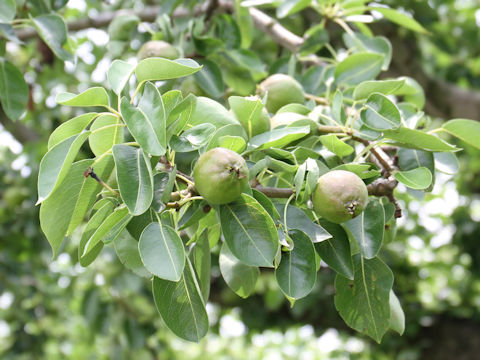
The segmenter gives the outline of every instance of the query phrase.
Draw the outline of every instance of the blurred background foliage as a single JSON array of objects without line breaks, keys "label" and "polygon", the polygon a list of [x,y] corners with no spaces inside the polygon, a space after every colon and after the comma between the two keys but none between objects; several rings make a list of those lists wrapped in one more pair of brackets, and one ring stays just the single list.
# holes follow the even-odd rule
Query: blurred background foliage
[{"label": "blurred background foliage", "polygon": [[[239,298],[223,283],[218,268],[218,254],[213,256],[214,274],[208,307],[211,331],[198,345],[179,340],[162,324],[151,299],[150,280],[126,269],[119,261],[113,247],[107,247],[96,261],[85,270],[77,261],[78,236],[65,243],[57,259],[51,261],[51,250],[39,227],[36,200],[36,177],[39,160],[46,150],[46,140],[54,128],[76,114],[74,110],[56,105],[54,98],[59,91],[79,92],[93,85],[104,82],[108,66],[114,58],[134,59],[139,48],[146,40],[162,38],[175,44],[176,35],[167,31],[166,18],[161,16],[153,23],[135,23],[122,34],[111,29],[86,29],[72,33],[71,45],[78,56],[76,63],[58,61],[41,41],[35,38],[20,45],[8,42],[4,55],[22,70],[30,87],[29,112],[16,124],[3,119],[0,134],[0,353],[2,359],[259,359],[451,359],[473,359],[480,350],[480,249],[478,242],[480,231],[480,151],[468,147],[460,154],[460,166],[455,175],[439,174],[435,188],[423,200],[419,194],[398,189],[404,212],[395,234],[381,254],[395,274],[395,290],[406,312],[406,331],[402,338],[390,331],[380,346],[347,328],[335,310],[333,302],[333,272],[324,266],[320,271],[315,290],[291,308],[274,284],[273,273],[263,272],[253,296],[246,300]],[[395,55],[397,42],[411,49],[411,62],[398,69],[417,79],[431,78],[468,91],[462,95],[474,100],[480,87],[480,8],[476,0],[387,0],[385,4],[410,12],[430,33],[426,35],[416,34],[382,21],[373,28],[392,40]],[[52,2],[67,21],[120,9],[139,9],[156,1],[124,1],[62,0]],[[282,64],[276,60],[285,54],[265,35],[252,47],[271,69]],[[311,24],[311,17],[303,12],[284,21],[284,25],[301,35]],[[22,14],[43,12],[42,1],[17,0]],[[431,96],[427,88],[426,95],[432,109],[441,109],[440,99]],[[187,29],[189,19],[177,19],[174,28]],[[174,1],[160,1],[166,10]],[[191,50],[188,44],[183,44],[186,55]],[[450,112],[436,113],[447,118]],[[332,42],[336,41],[332,28]]]}]

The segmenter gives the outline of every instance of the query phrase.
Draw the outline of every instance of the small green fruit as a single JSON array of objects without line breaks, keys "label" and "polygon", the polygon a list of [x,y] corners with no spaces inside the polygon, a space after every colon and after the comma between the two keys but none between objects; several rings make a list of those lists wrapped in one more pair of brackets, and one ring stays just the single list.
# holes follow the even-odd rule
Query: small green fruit
[{"label": "small green fruit", "polygon": [[327,173],[319,178],[313,194],[313,204],[316,213],[329,221],[337,224],[345,222],[359,215],[365,208],[368,202],[368,191],[366,186],[362,179],[352,172],[341,170],[334,170]]},{"label": "small green fruit", "polygon": [[138,53],[138,58],[141,60],[146,58],[155,57],[159,57],[166,58],[172,60],[179,58],[180,54],[178,50],[172,45],[164,41],[160,40],[152,40],[145,43],[140,49]]},{"label": "small green fruit", "polygon": [[266,107],[269,112],[274,113],[283,106],[292,103],[297,103],[304,104],[305,96],[302,86],[293,77],[283,74],[274,74],[265,79],[259,86],[261,95],[263,96],[267,93]]},{"label": "small green fruit", "polygon": [[195,166],[193,175],[196,189],[201,196],[208,202],[212,204],[226,204],[231,202],[238,198],[247,185],[248,179],[248,168],[244,159],[238,154],[231,150],[223,148],[214,148],[203,154],[199,158]]}]

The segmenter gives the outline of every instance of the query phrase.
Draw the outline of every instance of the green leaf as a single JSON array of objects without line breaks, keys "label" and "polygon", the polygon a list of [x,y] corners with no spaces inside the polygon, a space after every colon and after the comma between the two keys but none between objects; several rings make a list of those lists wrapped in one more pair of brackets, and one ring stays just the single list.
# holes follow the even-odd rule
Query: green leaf
[{"label": "green leaf", "polygon": [[391,315],[390,320],[390,328],[397,332],[401,335],[403,335],[405,328],[405,315],[402,308],[399,300],[393,291],[391,289],[390,294],[389,302]]},{"label": "green leaf", "polygon": [[369,96],[361,112],[360,116],[365,126],[373,130],[378,131],[393,129],[395,129],[401,126],[401,116],[399,111],[395,104],[385,96],[379,93],[375,93]]},{"label": "green leaf", "polygon": [[258,267],[246,265],[234,256],[228,247],[226,243],[223,243],[219,257],[219,265],[222,276],[229,288],[242,298],[246,298],[250,296],[254,290],[258,278],[260,274]]},{"label": "green leaf", "polygon": [[119,96],[127,83],[132,74],[135,69],[135,66],[121,60],[114,60],[111,65],[107,73],[107,78],[111,88],[114,92],[116,94]]},{"label": "green leaf", "polygon": [[238,153],[240,153],[246,148],[247,144],[244,138],[237,136],[232,136],[226,135],[228,136],[223,136],[219,138],[219,147],[221,147],[229,149]]},{"label": "green leaf", "polygon": [[351,55],[338,64],[335,70],[335,79],[338,84],[355,85],[367,80],[373,79],[381,72],[384,57],[380,54],[368,52],[359,52]]},{"label": "green leaf", "polygon": [[138,245],[138,241],[130,235],[128,231],[123,231],[118,238],[114,240],[114,244],[115,250],[120,261],[126,268],[132,271],[139,276],[147,278],[151,278],[151,275],[145,268],[142,262],[139,254]]},{"label": "green leaf", "polygon": [[361,255],[367,259],[372,259],[377,255],[382,245],[384,229],[384,222],[385,216],[383,207],[378,200],[370,199],[370,200],[365,209],[361,214],[345,223],[344,226],[359,246]]},{"label": "green leaf", "polygon": [[303,232],[299,230],[293,230],[288,233],[289,237],[293,240],[294,246],[293,250],[282,253],[281,261],[275,272],[276,279],[281,290],[289,297],[295,299],[299,299],[304,297],[310,293],[316,281],[316,273],[315,250],[312,242],[308,236]]},{"label": "green leaf", "polygon": [[371,164],[360,163],[349,163],[347,164],[342,164],[333,168],[332,170],[344,170],[352,172],[356,174],[362,179],[368,179],[373,177],[377,177],[381,175],[381,170],[371,169]]},{"label": "green leaf", "polygon": [[270,131],[257,135],[250,139],[249,145],[257,149],[264,149],[273,147],[277,148],[281,148],[287,145],[292,142],[301,138],[310,133],[310,126],[302,126],[300,127],[286,127],[282,128],[274,129]]},{"label": "green leaf", "polygon": [[252,197],[243,193],[240,199],[234,202],[220,206],[220,218],[223,235],[231,251],[239,260],[248,265],[255,266],[273,267],[273,260],[276,254],[278,247],[278,236],[276,227],[271,217],[261,205]]},{"label": "green leaf", "polygon": [[161,223],[158,217],[158,221],[150,224],[144,229],[140,237],[138,246],[140,255],[145,266],[152,274],[159,278],[176,282],[181,279],[183,270],[185,266],[185,252],[183,244],[175,229]]},{"label": "green leaf", "polygon": [[[318,243],[323,241],[332,237],[324,228],[317,224],[311,221],[305,213],[305,212],[295,206],[289,205],[287,209],[286,220],[287,218],[287,226],[289,230],[294,229],[300,230],[306,234],[307,234],[310,239],[313,243]],[[275,206],[283,221],[284,210],[285,208],[284,204],[274,203]],[[285,229],[285,224],[283,226]]]},{"label": "green leaf", "polygon": [[78,249],[78,256],[80,264],[85,267],[91,264],[96,258],[100,252],[103,248],[104,244],[100,241],[96,242],[94,246],[87,250],[86,247],[89,240],[94,234],[97,229],[113,210],[114,208],[114,204],[107,201],[99,208],[89,220],[84,228]]},{"label": "green leaf", "polygon": [[116,208],[113,212],[109,213],[107,217],[102,222],[95,230],[93,234],[89,237],[87,242],[86,242],[84,251],[82,255],[83,256],[90,251],[101,241],[102,241],[106,244],[114,240],[123,230],[131,219],[131,215],[129,215],[128,210],[125,206],[121,206]]},{"label": "green leaf", "polygon": [[7,40],[14,42],[18,44],[23,44],[23,42],[17,37],[12,25],[10,24],[4,23],[0,23],[0,35],[4,36]]},{"label": "green leaf", "polygon": [[234,124],[238,125],[240,123],[236,120],[235,116],[219,103],[211,99],[204,97],[198,97],[196,100],[196,105],[192,114],[189,121],[188,126],[192,127],[200,124],[209,123],[215,126],[217,129],[226,125]]},{"label": "green leaf", "polygon": [[63,48],[67,41],[67,27],[62,17],[56,14],[46,14],[34,18],[29,15],[33,25],[42,39],[44,41],[57,57],[64,61],[73,61],[73,56]]},{"label": "green leaf", "polygon": [[397,180],[405,185],[410,188],[420,190],[428,188],[432,182],[432,174],[428,168],[424,167],[419,167],[414,169],[406,171],[399,171],[394,174],[394,176]]},{"label": "green leaf", "polygon": [[249,138],[252,138],[253,132],[260,133],[270,130],[269,123],[265,124],[268,125],[258,131],[257,127],[259,127],[262,115],[262,111],[264,106],[259,98],[252,98],[236,96],[231,96],[228,100],[230,106],[236,117],[246,131]]},{"label": "green leaf", "polygon": [[320,222],[321,226],[332,235],[332,239],[328,239],[314,245],[322,260],[334,270],[341,275],[349,279],[353,280],[354,276],[353,265],[351,255],[350,245],[347,234],[341,225],[332,223],[322,219]]},{"label": "green leaf", "polygon": [[235,8],[234,15],[240,31],[241,35],[241,47],[245,49],[250,47],[253,39],[254,29],[253,22],[249,12],[248,8],[241,5],[242,0],[235,0]]},{"label": "green leaf", "polygon": [[399,80],[405,80],[405,84],[393,92],[393,95],[398,95],[403,96],[404,101],[408,103],[416,106],[417,108],[422,109],[425,104],[425,94],[423,88],[415,79],[408,77],[400,77]]},{"label": "green leaf", "polygon": [[253,196],[260,204],[270,215],[274,220],[278,220],[280,219],[280,215],[276,209],[271,199],[261,192],[259,191],[254,188],[252,188],[252,194]]},{"label": "green leaf", "polygon": [[77,95],[70,93],[66,92],[58,94],[56,98],[56,102],[62,105],[75,106],[81,107],[100,106],[107,107],[108,109],[109,103],[109,99],[108,95],[106,91],[103,87],[93,87],[88,89]]},{"label": "green leaf", "polygon": [[112,21],[108,27],[108,33],[111,40],[121,40],[126,41],[131,38],[133,29],[137,27],[137,25],[140,21],[139,17],[134,14],[121,14],[114,17]]},{"label": "green leaf", "polygon": [[[245,145],[248,138],[246,133],[244,129],[241,125],[237,124],[226,125],[221,127],[216,130],[209,142],[206,149],[207,151],[213,148],[221,146],[222,138],[233,136],[242,138],[241,139],[245,141]],[[242,140],[237,140],[240,141]]]},{"label": "green leaf", "polygon": [[180,281],[174,282],[153,277],[153,295],[157,309],[163,320],[170,330],[178,336],[186,340],[197,342],[207,333],[209,324],[206,310],[192,266],[187,258],[187,262]]},{"label": "green leaf", "polygon": [[442,125],[442,129],[446,131],[452,135],[473,146],[478,149],[480,149],[480,122],[472,120],[464,119],[454,119],[448,121]]},{"label": "green leaf", "polygon": [[173,190],[176,178],[176,167],[175,167],[168,172],[163,172],[157,173],[154,177],[154,198],[152,203],[152,207],[156,212],[160,212],[164,207],[164,203],[167,203],[170,199],[170,195]]},{"label": "green leaf", "polygon": [[385,130],[384,133],[385,138],[391,139],[405,147],[417,149],[421,150],[441,152],[450,151],[456,151],[459,149],[454,146],[433,135],[424,132],[419,130],[411,129],[403,127],[393,130]]},{"label": "green leaf", "polygon": [[356,53],[361,52],[365,52],[375,53],[379,54],[383,56],[383,60],[381,68],[383,70],[388,70],[390,63],[392,55],[392,47],[390,41],[386,38],[382,36],[369,36],[359,33],[348,34],[350,33],[344,33],[343,36],[344,41],[349,48],[349,50]]},{"label": "green leaf", "polygon": [[48,151],[54,146],[67,138],[80,133],[90,124],[92,120],[98,116],[98,113],[87,113],[82,115],[75,117],[67,121],[56,128],[50,136],[48,142]]},{"label": "green leaf", "polygon": [[0,102],[5,113],[10,119],[15,120],[21,117],[24,112],[25,112],[29,96],[29,89],[22,74],[18,68],[11,63],[0,57]]},{"label": "green leaf", "polygon": [[395,9],[377,6],[371,6],[367,9],[372,10],[379,12],[387,19],[401,26],[416,32],[427,34],[428,32],[423,26],[410,16],[399,11]]},{"label": "green leaf", "polygon": [[182,133],[180,136],[172,136],[170,142],[170,146],[174,151],[179,152],[189,152],[200,148],[208,144],[208,143],[212,138],[214,134],[216,129],[214,125],[207,123],[201,124],[191,128]]},{"label": "green leaf", "polygon": [[113,145],[113,154],[115,162],[117,178],[120,194],[127,207],[132,215],[141,215],[149,208],[153,198],[153,177],[149,159],[147,159],[141,148],[137,149],[123,144]]},{"label": "green leaf", "polygon": [[338,139],[337,135],[333,134],[329,134],[327,135],[323,135],[319,137],[320,141],[327,149],[341,158],[349,155],[354,152],[354,148],[342,141]]},{"label": "green leaf", "polygon": [[457,174],[459,169],[459,163],[457,157],[452,153],[448,153],[444,152],[446,153],[434,153],[435,167],[438,171],[448,174]]},{"label": "green leaf", "polygon": [[166,120],[164,104],[158,90],[151,82],[145,84],[144,91],[140,99],[137,107],[132,106],[126,98],[122,98],[121,105],[121,113],[128,128],[134,138],[147,153],[160,156],[165,154],[166,150]]},{"label": "green leaf", "polygon": [[[76,228],[84,221],[85,216],[94,203],[96,199],[97,194],[101,191],[102,187],[96,180],[90,177],[86,178],[83,174],[83,172],[94,163],[83,166],[81,182],[75,189],[75,192],[67,191],[65,195],[60,201],[66,201],[71,202],[74,206],[69,225],[68,223],[67,235],[71,235]],[[108,179],[112,173],[114,165],[113,156],[109,155],[100,160],[95,164],[94,171],[100,179]],[[70,174],[58,188],[62,189],[65,183],[70,181]],[[58,194],[61,190],[56,190],[52,197],[56,198]],[[59,217],[63,216],[62,213],[58,213]],[[75,179],[79,181],[81,179]],[[50,200],[49,198],[46,202]]]},{"label": "green leaf", "polygon": [[40,226],[52,248],[54,258],[57,254],[68,228],[69,224],[79,193],[78,188],[82,187],[85,180],[83,173],[93,162],[93,160],[82,160],[72,165],[64,181],[50,197],[41,204],[39,217],[40,219]]},{"label": "green leaf", "polygon": [[135,72],[137,79],[139,83],[146,81],[165,80],[178,78],[191,75],[201,70],[202,66],[201,66],[193,60],[189,59],[184,59],[170,60],[163,58],[146,58],[138,63]]},{"label": "green leaf", "polygon": [[293,14],[297,13],[310,5],[311,1],[312,0],[286,0],[281,2],[281,4],[277,7],[276,14],[278,18],[284,18]]},{"label": "green leaf", "polygon": [[219,98],[223,95],[224,91],[224,85],[221,71],[217,64],[209,60],[204,59],[200,61],[202,69],[194,74],[194,77],[200,88],[209,96],[213,98]]},{"label": "green leaf", "polygon": [[389,80],[365,81],[356,86],[353,93],[354,100],[359,100],[367,98],[374,93],[379,93],[385,95],[389,95],[393,93],[404,85],[406,79],[401,79],[397,80]]},{"label": "green leaf", "polygon": [[299,196],[302,189],[306,173],[306,162],[298,167],[297,171],[294,178],[295,195],[296,195],[295,199],[297,200]]},{"label": "green leaf", "polygon": [[99,156],[110,150],[115,144],[123,143],[124,139],[123,125],[121,119],[117,116],[108,113],[106,114],[102,114],[97,117],[90,128],[91,134],[89,138],[89,144],[92,151],[96,156]]},{"label": "green leaf", "polygon": [[80,148],[90,133],[89,131],[76,135],[74,135],[64,140],[50,149],[44,156],[41,161],[39,166],[38,185],[38,204],[47,199],[54,190],[61,184],[68,172]]},{"label": "green leaf", "polygon": [[366,334],[375,340],[379,343],[383,336],[390,326],[390,308],[389,303],[390,293],[393,283],[393,275],[391,271],[380,259],[376,258],[368,260],[361,257],[358,253],[353,258],[355,273],[354,280],[349,280],[338,274],[335,279],[335,306],[340,315],[349,326],[358,331]]},{"label": "green leaf", "polygon": [[197,275],[199,281],[199,285],[204,302],[207,303],[210,291],[211,271],[211,260],[210,247],[208,239],[208,232],[206,229],[197,239],[195,246],[193,250],[193,265]]},{"label": "green leaf", "polygon": [[434,154],[430,152],[412,149],[400,148],[397,153],[398,157],[398,168],[403,171],[411,170],[417,168],[422,167],[426,167],[433,174],[435,169],[434,162]]},{"label": "green leaf", "polygon": [[3,0],[0,4],[0,23],[8,23],[15,18],[16,8],[16,4],[15,0]]}]

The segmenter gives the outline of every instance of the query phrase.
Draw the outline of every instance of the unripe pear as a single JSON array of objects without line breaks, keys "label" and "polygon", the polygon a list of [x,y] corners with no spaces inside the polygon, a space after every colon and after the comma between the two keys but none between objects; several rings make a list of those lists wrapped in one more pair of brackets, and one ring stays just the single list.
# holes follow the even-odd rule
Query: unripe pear
[{"label": "unripe pear", "polygon": [[262,96],[267,94],[266,105],[267,110],[272,113],[276,113],[278,109],[279,109],[285,105],[292,103],[299,103],[303,104],[305,99],[305,95],[301,84],[296,81],[293,77],[283,74],[275,74],[270,76],[259,85],[259,89]]},{"label": "unripe pear", "polygon": [[178,50],[172,45],[167,42],[160,40],[152,40],[145,43],[140,49],[138,53],[138,58],[141,60],[146,58],[155,57],[159,57],[166,58],[172,60],[179,58],[180,54]]},{"label": "unripe pear", "polygon": [[319,178],[312,197],[315,212],[322,217],[333,223],[343,223],[361,214],[367,205],[368,201],[368,191],[366,185],[359,176],[352,172],[341,170],[334,170],[325,174]]},{"label": "unripe pear", "polygon": [[231,150],[219,147],[210,150],[200,156],[195,166],[193,175],[195,183],[195,187],[199,194],[210,204],[227,204],[237,199],[245,188],[248,182],[248,168],[246,163],[242,156]]}]

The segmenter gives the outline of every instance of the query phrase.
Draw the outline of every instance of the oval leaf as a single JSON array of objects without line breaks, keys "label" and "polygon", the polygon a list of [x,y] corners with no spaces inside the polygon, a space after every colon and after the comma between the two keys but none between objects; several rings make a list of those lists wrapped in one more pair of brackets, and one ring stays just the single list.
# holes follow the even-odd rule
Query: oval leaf
[{"label": "oval leaf", "polygon": [[332,223],[325,220],[321,220],[320,225],[333,236],[331,238],[314,245],[322,260],[334,270],[341,275],[349,279],[353,280],[353,264],[351,258],[351,254],[350,245],[347,234],[341,225]]},{"label": "oval leaf", "polygon": [[275,129],[255,136],[251,139],[249,143],[253,148],[260,149],[270,148],[273,147],[277,148],[281,148],[287,145],[292,142],[301,138],[310,133],[310,126],[302,126],[300,127],[287,127]]},{"label": "oval leaf", "polygon": [[355,87],[353,95],[354,99],[357,100],[365,99],[374,93],[380,93],[384,95],[390,95],[396,90],[400,88],[404,85],[406,79],[402,79],[398,80],[388,80],[370,81],[366,81],[361,83]]},{"label": "oval leaf", "polygon": [[376,200],[371,199],[362,213],[356,217],[346,222],[344,225],[359,246],[361,255],[368,259],[374,258],[380,249],[383,241],[384,225],[384,218],[385,218],[383,206]]},{"label": "oval leaf", "polygon": [[110,202],[105,202],[105,204],[99,208],[89,220],[84,229],[82,235],[78,249],[78,255],[80,264],[85,267],[91,264],[96,258],[104,246],[103,242],[98,241],[87,250],[86,247],[89,240],[94,234],[97,229],[113,210],[114,208],[114,204]]},{"label": "oval leaf", "polygon": [[189,59],[184,59],[170,60],[163,58],[148,58],[139,62],[135,70],[135,72],[138,82],[154,80],[165,80],[178,78],[194,74],[202,68],[200,65],[193,60]]},{"label": "oval leaf", "polygon": [[[286,217],[287,221],[287,225],[288,229],[297,229],[302,231],[307,234],[310,239],[313,243],[321,242],[332,237],[325,229],[310,220],[304,211],[294,206],[289,205],[287,209]],[[285,207],[283,204],[279,204],[275,203],[275,207],[281,216],[282,222],[284,217],[284,211]]]},{"label": "oval leaf", "polygon": [[404,333],[405,327],[405,315],[402,308],[399,300],[392,289],[390,292],[390,297],[389,302],[391,315],[390,324],[390,328],[397,332],[401,335]]},{"label": "oval leaf", "polygon": [[240,199],[234,202],[220,206],[220,219],[223,234],[231,252],[241,261],[247,265],[256,266],[273,267],[273,260],[276,254],[278,247],[278,234],[273,220],[263,207],[252,197],[243,193]]},{"label": "oval leaf", "polygon": [[18,68],[11,63],[0,57],[0,102],[5,113],[11,120],[16,120],[22,116],[26,109],[29,97],[29,91],[28,86],[22,74]]},{"label": "oval leaf", "polygon": [[383,336],[390,326],[390,308],[389,303],[390,293],[393,283],[393,275],[391,271],[380,259],[376,258],[368,260],[358,254],[353,257],[354,267],[354,280],[349,280],[338,274],[335,279],[335,286],[336,294],[334,299],[336,308],[340,315],[349,326],[358,331],[365,333],[379,343]]},{"label": "oval leaf", "polygon": [[87,113],[82,115],[78,116],[67,121],[56,128],[50,136],[48,142],[48,151],[54,146],[69,137],[73,135],[81,133],[91,122],[98,114],[96,113]]},{"label": "oval leaf", "polygon": [[198,277],[199,286],[205,303],[208,301],[210,291],[211,273],[211,261],[210,246],[208,236],[208,231],[203,231],[197,240],[192,254],[192,258],[194,268]]},{"label": "oval leaf", "polygon": [[92,151],[96,156],[99,156],[110,150],[115,144],[123,143],[124,135],[122,122],[120,118],[111,114],[102,114],[94,121],[90,129],[92,132],[89,138],[89,144]]},{"label": "oval leaf", "polygon": [[114,92],[116,94],[119,96],[127,83],[132,74],[135,69],[135,66],[124,61],[120,60],[114,60],[111,65],[107,73],[107,78],[111,88]]},{"label": "oval leaf", "polygon": [[131,219],[131,214],[130,216],[126,207],[122,206],[117,208],[107,216],[95,230],[93,234],[89,238],[85,245],[84,250],[81,256],[82,257],[86,256],[90,252],[103,240],[103,243],[108,243],[114,240],[123,230]]},{"label": "oval leaf", "polygon": [[57,57],[64,61],[73,61],[73,56],[62,47],[67,41],[67,27],[62,17],[56,14],[46,14],[33,18],[30,16],[33,25],[42,39],[44,41]]},{"label": "oval leaf", "polygon": [[449,133],[454,136],[479,149],[480,149],[480,122],[472,120],[464,119],[453,119],[443,124],[442,128]]},{"label": "oval leaf", "polygon": [[433,135],[425,133],[425,132],[418,130],[402,127],[394,130],[385,130],[384,135],[386,138],[391,139],[400,144],[404,147],[417,149],[421,150],[442,152],[449,151],[458,151],[459,149],[452,145]]},{"label": "oval leaf", "polygon": [[180,281],[185,264],[185,253],[182,241],[176,231],[172,228],[158,221],[148,225],[141,234],[138,246],[140,255],[145,266],[153,275],[162,279],[173,281]]},{"label": "oval leaf", "polygon": [[8,23],[12,20],[14,19],[16,11],[16,4],[15,0],[2,0],[0,3],[0,23]]},{"label": "oval leaf", "polygon": [[399,111],[395,104],[385,96],[378,93],[374,93],[368,98],[360,115],[363,122],[367,127],[373,130],[379,131],[398,128],[401,124],[401,116]]},{"label": "oval leaf", "polygon": [[258,267],[246,265],[236,258],[231,252],[226,243],[223,243],[219,257],[219,265],[222,276],[229,288],[242,298],[248,298],[254,290],[258,278],[260,274]]},{"label": "oval leaf", "polygon": [[116,168],[116,173],[120,194],[127,207],[132,215],[141,215],[149,208],[153,198],[153,181],[152,172],[149,159],[148,160],[140,148],[136,149],[126,145],[119,144],[113,147],[113,152]]},{"label": "oval leaf", "polygon": [[103,87],[93,87],[88,89],[77,95],[75,94],[66,92],[58,94],[56,98],[56,102],[62,105],[75,106],[83,107],[98,106],[103,106],[108,108],[109,104],[109,99],[108,95],[106,91]]},{"label": "oval leaf", "polygon": [[153,295],[157,309],[163,320],[170,330],[178,336],[186,340],[197,342],[207,333],[209,324],[206,310],[193,269],[188,258],[180,281],[174,282],[153,277]]},{"label": "oval leaf", "polygon": [[80,148],[91,132],[88,131],[81,134],[72,136],[64,140],[52,148],[45,154],[40,163],[38,179],[38,204],[47,199],[52,192],[61,184],[68,172]]},{"label": "oval leaf", "polygon": [[405,185],[410,188],[420,190],[428,188],[432,182],[432,174],[428,168],[424,167],[419,167],[414,169],[406,171],[399,171],[394,174],[394,176],[397,180]]},{"label": "oval leaf", "polygon": [[132,106],[125,97],[121,101],[121,113],[128,128],[135,139],[146,152],[152,155],[160,156],[165,154],[166,150],[166,121],[164,104],[158,90],[152,83],[148,82],[140,99],[137,107]]},{"label": "oval leaf", "polygon": [[117,239],[115,239],[114,244],[115,250],[120,261],[127,269],[129,269],[139,276],[147,278],[151,278],[151,274],[146,270],[142,262],[139,254],[138,245],[138,241],[130,235],[128,231],[123,231]]},{"label": "oval leaf", "polygon": [[374,79],[381,71],[384,59],[384,56],[376,53],[366,52],[360,52],[351,55],[338,64],[335,70],[335,77],[337,84],[354,85],[361,83],[362,81]]},{"label": "oval leaf", "polygon": [[323,135],[319,137],[320,141],[327,149],[341,158],[349,155],[354,152],[354,148],[347,144],[343,141],[339,140],[335,134],[329,134],[327,135]]},{"label": "oval leaf", "polygon": [[316,281],[316,273],[315,250],[312,242],[306,234],[299,230],[291,230],[288,235],[293,240],[294,246],[293,250],[288,252],[282,253],[281,261],[275,272],[276,279],[282,291],[289,297],[295,299],[299,299],[304,297],[310,293]]},{"label": "oval leaf", "polygon": [[410,16],[399,11],[395,9],[377,6],[372,6],[368,9],[379,12],[387,19],[401,26],[416,32],[424,33],[424,34],[428,33],[424,27],[414,19]]}]

